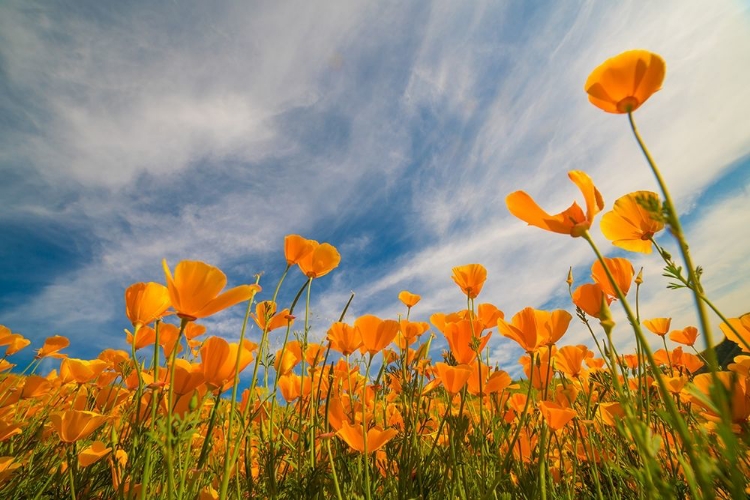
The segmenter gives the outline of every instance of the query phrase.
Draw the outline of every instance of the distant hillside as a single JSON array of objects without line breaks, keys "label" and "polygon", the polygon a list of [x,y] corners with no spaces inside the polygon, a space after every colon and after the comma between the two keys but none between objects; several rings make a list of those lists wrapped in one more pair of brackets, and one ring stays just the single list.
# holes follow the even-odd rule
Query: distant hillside
[{"label": "distant hillside", "polygon": [[[741,348],[734,342],[724,337],[723,341],[716,345],[715,349],[716,351],[718,361],[722,369],[726,370],[728,365],[734,361],[734,357],[742,353]],[[707,350],[704,350],[701,354],[705,357]]]}]

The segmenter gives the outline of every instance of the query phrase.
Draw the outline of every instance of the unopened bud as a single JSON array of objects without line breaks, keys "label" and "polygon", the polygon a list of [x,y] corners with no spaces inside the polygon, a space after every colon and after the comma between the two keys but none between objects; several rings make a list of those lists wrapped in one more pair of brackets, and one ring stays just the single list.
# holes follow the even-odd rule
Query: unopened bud
[{"label": "unopened bud", "polygon": [[641,285],[643,282],[643,269],[642,267],[639,271],[638,275],[636,276],[635,281],[636,285]]},{"label": "unopened bud", "polygon": [[572,286],[574,282],[572,272],[572,265],[569,269],[569,270],[566,281],[569,287],[573,287]]}]

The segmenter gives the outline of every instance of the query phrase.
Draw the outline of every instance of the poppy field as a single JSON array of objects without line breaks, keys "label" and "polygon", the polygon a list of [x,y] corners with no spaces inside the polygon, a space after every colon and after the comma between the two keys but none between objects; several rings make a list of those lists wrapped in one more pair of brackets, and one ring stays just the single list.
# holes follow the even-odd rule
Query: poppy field
[{"label": "poppy field", "polygon": [[[626,193],[612,202],[603,199],[593,180],[583,170],[566,173],[584,199],[558,214],[549,214],[525,190],[506,194],[509,213],[551,238],[572,237],[591,248],[591,280],[568,274],[569,308],[504,311],[481,296],[488,272],[478,263],[452,268],[452,277],[467,306],[459,311],[421,311],[418,294],[401,291],[402,313],[393,319],[367,314],[351,318],[344,303],[339,319],[326,327],[322,342],[310,342],[312,284],[335,270],[342,258],[334,246],[291,234],[284,239],[285,270],[276,282],[265,279],[226,290],[227,278],[219,268],[199,261],[163,262],[164,275],[128,286],[124,294],[124,313],[132,326],[126,334],[130,350],[106,349],[94,359],[75,359],[65,354],[73,339],[52,335],[39,347],[30,366],[16,366],[14,355],[32,343],[7,324],[0,331],[0,489],[0,499],[358,498],[559,499],[746,498],[750,493],[750,390],[750,355],[740,354],[725,364],[714,347],[725,337],[750,353],[750,313],[737,318],[725,317],[702,289],[700,268],[693,262],[672,197],[635,123],[635,112],[661,87],[667,67],[660,55],[634,49],[607,60],[590,74],[584,87],[591,104],[613,115],[627,115],[634,137],[661,190]],[[693,294],[699,324],[688,325],[675,318],[640,316],[638,298],[643,275],[624,257],[606,258],[590,234],[597,230],[621,251],[650,254],[675,293]],[[514,340],[525,353],[519,361],[525,377],[516,380],[489,360],[490,347],[499,336]],[[234,306],[246,311],[237,343],[210,334],[200,321]],[[276,304],[286,276],[300,271],[307,279],[290,304]],[[566,343],[566,333],[575,327],[590,331],[593,347]],[[633,335],[636,352],[617,352],[613,336]],[[60,359],[49,375],[36,373],[43,359]],[[628,323],[614,324],[612,309],[623,309]],[[438,336],[449,348],[437,355],[431,347]],[[280,349],[271,349],[271,338],[284,339]],[[270,300],[256,300],[262,286]],[[656,234],[670,233],[657,244]]]}]

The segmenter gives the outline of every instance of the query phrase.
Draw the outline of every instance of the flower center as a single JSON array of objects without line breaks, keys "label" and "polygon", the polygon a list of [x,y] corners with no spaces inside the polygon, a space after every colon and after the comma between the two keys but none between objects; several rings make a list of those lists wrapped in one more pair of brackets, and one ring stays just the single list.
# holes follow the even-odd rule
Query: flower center
[{"label": "flower center", "polygon": [[617,103],[617,108],[619,112],[624,113],[628,113],[633,111],[639,107],[640,103],[636,97],[629,96],[624,98]]}]

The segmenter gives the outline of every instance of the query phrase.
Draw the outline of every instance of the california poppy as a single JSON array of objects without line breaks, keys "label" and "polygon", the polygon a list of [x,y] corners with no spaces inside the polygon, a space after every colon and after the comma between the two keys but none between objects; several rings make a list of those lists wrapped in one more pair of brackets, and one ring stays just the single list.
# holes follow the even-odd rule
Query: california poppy
[{"label": "california poppy", "polygon": [[89,446],[82,450],[78,455],[78,463],[81,468],[85,468],[101,459],[112,451],[112,448],[107,447],[102,441],[95,441]]},{"label": "california poppy", "polygon": [[52,426],[57,432],[62,442],[71,443],[87,437],[105,423],[108,417],[94,412],[86,411],[69,410],[50,414],[50,420]]},{"label": "california poppy", "polygon": [[63,358],[68,355],[57,352],[69,346],[70,342],[65,336],[56,335],[46,339],[42,348],[37,351],[36,359],[40,359],[46,357]]},{"label": "california poppy", "polygon": [[590,74],[583,89],[588,93],[590,102],[599,108],[610,113],[622,114],[629,113],[639,108],[647,99],[661,88],[665,76],[666,68],[664,60],[658,55],[645,50],[629,50],[605,61]]},{"label": "california poppy", "polygon": [[470,364],[477,358],[477,353],[482,351],[486,346],[491,336],[491,332],[483,337],[480,336],[482,329],[481,323],[477,320],[464,319],[459,321],[447,323],[443,332],[447,340],[452,354],[457,363],[462,364]]},{"label": "california poppy", "polygon": [[578,237],[583,235],[590,227],[596,214],[603,209],[604,203],[601,195],[588,175],[581,171],[569,171],[568,176],[580,189],[584,197],[586,208],[585,214],[576,201],[567,209],[556,215],[551,215],[539,207],[537,203],[524,191],[517,191],[506,196],[506,204],[511,214],[531,225],[553,232]]},{"label": "california poppy", "polygon": [[301,271],[309,278],[318,278],[324,276],[339,265],[341,258],[340,254],[335,247],[327,243],[321,244],[314,240],[310,240],[313,244],[313,249],[304,256],[298,260],[297,264]]},{"label": "california poppy", "polygon": [[653,333],[662,337],[664,337],[669,331],[671,323],[671,318],[653,318],[653,319],[642,320],[643,325],[647,328]]},{"label": "california poppy", "polygon": [[[365,452],[365,437],[363,425],[359,424],[351,425],[345,420],[341,422],[341,428],[335,433],[341,438],[353,449],[361,453]],[[384,429],[376,426],[368,430],[366,434],[367,445],[366,446],[368,454],[376,451],[384,446],[389,441],[399,433],[396,429]]]},{"label": "california poppy", "polygon": [[600,319],[604,316],[603,308],[609,305],[613,299],[604,292],[600,284],[595,283],[593,284],[585,284],[581,285],[575,289],[572,295],[572,300],[575,305],[590,316]]},{"label": "california poppy", "polygon": [[[258,346],[248,340],[244,340],[242,347],[237,343],[230,344],[220,337],[208,337],[200,349],[201,367],[206,384],[213,388],[219,388],[226,389],[225,384],[233,385],[233,379],[236,369],[238,374],[252,361],[253,357],[252,353]],[[239,366],[237,366],[238,350],[240,350]]]},{"label": "california poppy", "polygon": [[[604,260],[613,278],[623,295],[627,295],[633,280],[634,274],[634,269],[631,263],[627,259],[621,258],[606,258],[605,256]],[[592,279],[601,286],[602,290],[610,297],[617,297],[617,293],[611,283],[601,262],[597,259],[592,266]]]},{"label": "california poppy", "polygon": [[689,326],[681,330],[675,330],[669,333],[669,339],[677,343],[689,346],[693,346],[698,336],[698,332],[697,327]]},{"label": "california poppy", "polygon": [[480,293],[487,278],[487,270],[480,264],[468,264],[463,266],[453,267],[453,272],[452,279],[470,299],[476,298]]},{"label": "california poppy", "polygon": [[164,315],[171,304],[169,292],[165,286],[154,282],[147,283],[136,283],[127,288],[125,292],[126,314],[131,323],[136,331],[143,325],[147,325]]},{"label": "california poppy", "polygon": [[256,284],[248,285],[242,285],[221,293],[227,282],[226,276],[222,271],[215,267],[199,261],[181,261],[175,268],[174,279],[167,263],[165,258],[162,264],[165,272],[171,302],[179,317],[191,321],[200,318],[206,317],[251,298],[262,289]]},{"label": "california poppy", "polygon": [[526,352],[535,352],[539,347],[553,345],[564,335],[572,318],[570,314],[563,310],[557,310],[550,312],[527,307],[513,316],[510,323],[501,318],[497,323],[499,332],[504,336],[516,341]]},{"label": "california poppy", "polygon": [[542,401],[538,403],[538,405],[544,419],[548,425],[554,432],[561,429],[575,417],[577,416],[577,412],[570,408],[564,408],[557,403],[549,401]]},{"label": "california poppy", "polygon": [[728,339],[738,344],[743,351],[750,352],[750,313],[746,313],[738,318],[732,318],[728,319],[729,324],[734,327],[734,331],[727,324],[723,323],[720,324],[720,328],[727,338]]},{"label": "california poppy", "polygon": [[438,376],[448,393],[452,395],[456,394],[461,391],[472,374],[472,369],[467,365],[463,364],[455,366],[450,366],[445,363],[436,363],[435,366]]},{"label": "california poppy", "polygon": [[651,254],[653,245],[651,240],[655,234],[664,228],[664,223],[653,219],[651,215],[637,200],[651,200],[658,206],[658,194],[648,191],[637,191],[626,195],[617,199],[614,204],[613,210],[603,214],[600,224],[602,234],[616,246],[629,251]]},{"label": "california poppy", "polygon": [[421,296],[413,294],[405,290],[399,293],[398,297],[400,301],[405,304],[407,308],[411,308],[419,302],[421,298]]},{"label": "california poppy", "polygon": [[357,318],[354,323],[354,328],[358,331],[362,341],[362,345],[359,350],[363,353],[368,352],[371,356],[381,351],[391,343],[399,332],[400,326],[397,321],[388,319],[383,320],[373,315],[364,315]]},{"label": "california poppy", "polygon": [[295,234],[285,236],[284,245],[285,258],[288,266],[296,264],[313,250],[314,246],[314,240],[310,240]]},{"label": "california poppy", "polygon": [[331,344],[331,348],[345,355],[351,354],[361,347],[362,343],[362,338],[359,330],[352,326],[342,322],[334,322],[331,326],[327,333],[327,338]]}]

